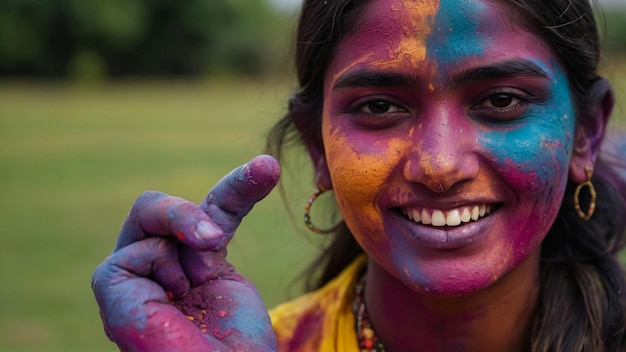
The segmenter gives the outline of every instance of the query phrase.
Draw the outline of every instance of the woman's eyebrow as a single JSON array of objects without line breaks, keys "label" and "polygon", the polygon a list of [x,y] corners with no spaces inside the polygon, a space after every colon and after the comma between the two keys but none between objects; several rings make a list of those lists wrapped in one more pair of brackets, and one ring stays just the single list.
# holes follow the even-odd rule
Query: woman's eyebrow
[{"label": "woman's eyebrow", "polygon": [[466,69],[449,75],[450,86],[455,87],[464,84],[471,83],[483,80],[522,76],[544,78],[550,77],[541,67],[529,60],[517,58],[509,60],[494,63],[489,65]]},{"label": "woman's eyebrow", "polygon": [[[541,67],[529,60],[516,58],[487,65],[463,70],[450,74],[448,80],[452,87],[456,87],[463,84],[471,83],[482,80],[496,79],[509,77],[522,76],[548,78],[549,76]],[[365,87],[405,87],[415,85],[418,77],[415,75],[397,72],[390,72],[371,70],[361,70],[348,73],[340,77],[333,86],[333,91],[344,88]]]},{"label": "woman's eyebrow", "polygon": [[365,87],[401,87],[413,85],[415,84],[416,77],[415,76],[403,73],[389,72],[370,70],[358,70],[360,71],[351,72],[340,77],[333,86],[333,90],[336,90],[344,88]]}]

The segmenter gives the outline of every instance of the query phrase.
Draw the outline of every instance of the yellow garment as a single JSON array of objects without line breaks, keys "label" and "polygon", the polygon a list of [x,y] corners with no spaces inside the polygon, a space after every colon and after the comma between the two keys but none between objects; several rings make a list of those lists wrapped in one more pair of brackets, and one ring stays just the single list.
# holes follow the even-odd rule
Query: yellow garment
[{"label": "yellow garment", "polygon": [[354,291],[358,273],[365,264],[366,256],[360,256],[335,278],[319,290],[304,295],[292,301],[280,305],[270,311],[270,316],[278,343],[279,352],[312,352],[317,351],[330,352],[334,351],[347,352],[359,352],[355,330],[355,322],[352,310],[352,304],[354,300]]}]

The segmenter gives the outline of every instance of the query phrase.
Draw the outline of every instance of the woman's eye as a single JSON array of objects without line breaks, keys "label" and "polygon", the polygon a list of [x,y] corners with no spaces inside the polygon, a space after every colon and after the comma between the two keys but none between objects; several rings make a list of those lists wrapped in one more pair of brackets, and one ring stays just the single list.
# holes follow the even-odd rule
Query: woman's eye
[{"label": "woman's eye", "polygon": [[517,119],[523,116],[530,100],[519,93],[499,92],[490,94],[479,103],[470,108],[475,115],[488,120],[499,121],[508,121]]},{"label": "woman's eye", "polygon": [[386,114],[407,111],[400,107],[385,100],[374,100],[366,103],[361,106],[361,111],[366,113],[373,114]]},{"label": "woman's eye", "polygon": [[401,105],[394,103],[392,99],[379,98],[373,97],[367,97],[354,102],[343,111],[350,114],[356,123],[364,127],[379,128],[383,128],[396,125],[400,121],[412,115],[411,112],[406,108]]},{"label": "woman's eye", "polygon": [[507,108],[514,106],[520,103],[520,99],[517,98],[510,94],[502,93],[497,93],[499,94],[494,94],[489,97],[485,101],[482,105],[488,105],[483,107],[488,107],[500,109]]}]

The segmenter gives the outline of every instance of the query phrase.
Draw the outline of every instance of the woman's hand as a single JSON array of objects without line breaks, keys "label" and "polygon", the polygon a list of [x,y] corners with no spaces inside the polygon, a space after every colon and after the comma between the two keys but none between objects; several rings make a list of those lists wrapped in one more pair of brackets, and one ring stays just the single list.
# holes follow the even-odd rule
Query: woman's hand
[{"label": "woman's hand", "polygon": [[113,252],[93,273],[92,287],[96,297],[107,336],[124,351],[276,351],[274,335],[265,307],[254,285],[238,274],[226,260],[226,247],[242,219],[252,208],[255,203],[265,197],[277,183],[281,171],[276,160],[268,156],[260,156],[234,170],[217,183],[200,206],[182,199],[155,192],[146,192],[137,199],[123,225]]}]

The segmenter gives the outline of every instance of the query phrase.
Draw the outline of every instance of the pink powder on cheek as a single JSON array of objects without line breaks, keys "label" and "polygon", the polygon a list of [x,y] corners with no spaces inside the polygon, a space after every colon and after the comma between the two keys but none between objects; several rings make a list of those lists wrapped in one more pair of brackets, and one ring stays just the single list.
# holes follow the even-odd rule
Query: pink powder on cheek
[{"label": "pink powder on cheek", "polygon": [[[517,188],[518,192],[522,193],[529,198],[516,205],[516,213],[529,215],[523,217],[510,219],[508,227],[522,232],[511,239],[512,255],[510,259],[517,263],[526,258],[529,252],[538,247],[549,230],[559,211],[565,187],[566,180],[545,180],[537,176],[535,172],[521,172],[513,161],[509,159],[506,163],[508,170],[504,176],[509,184]],[[559,164],[545,167],[562,168]],[[568,173],[556,171],[556,175],[561,173],[565,175]]]},{"label": "pink powder on cheek", "polygon": [[517,187],[525,190],[530,193],[534,190],[539,190],[545,188],[545,180],[538,178],[534,170],[530,170],[529,172],[514,171],[518,169],[518,165],[512,159],[508,158],[505,161],[505,165],[507,172],[506,178],[508,182]]}]

